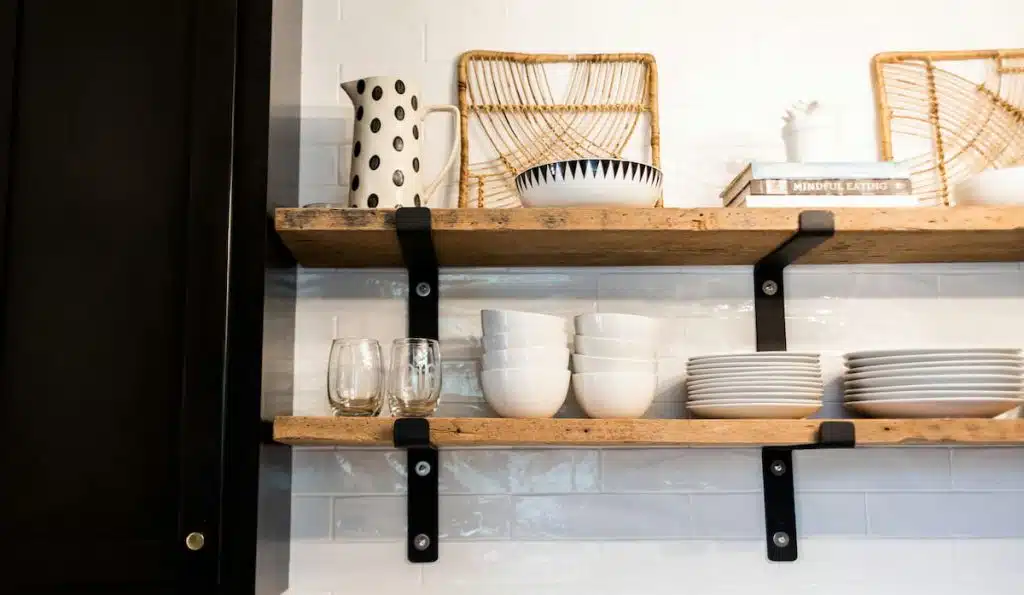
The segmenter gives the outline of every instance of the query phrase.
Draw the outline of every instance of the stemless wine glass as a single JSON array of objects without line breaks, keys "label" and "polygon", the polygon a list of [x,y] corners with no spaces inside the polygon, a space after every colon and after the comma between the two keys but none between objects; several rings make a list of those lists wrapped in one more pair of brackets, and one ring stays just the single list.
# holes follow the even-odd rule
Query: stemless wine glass
[{"label": "stemless wine glass", "polygon": [[349,338],[333,339],[329,358],[327,383],[328,387],[328,400],[335,415],[344,416],[375,416],[379,414],[383,405],[384,383],[384,370],[382,365],[381,346],[375,339]]},{"label": "stemless wine glass", "polygon": [[407,339],[396,339],[392,344],[387,386],[390,407],[393,415],[401,417],[425,417],[434,413],[438,405],[442,381],[440,347],[438,341],[432,339],[411,338]]}]

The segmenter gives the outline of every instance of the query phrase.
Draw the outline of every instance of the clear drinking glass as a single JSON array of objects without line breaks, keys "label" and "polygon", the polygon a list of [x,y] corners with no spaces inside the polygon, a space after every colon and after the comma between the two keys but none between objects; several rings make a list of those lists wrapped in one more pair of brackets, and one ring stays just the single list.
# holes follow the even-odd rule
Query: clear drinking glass
[{"label": "clear drinking glass", "polygon": [[333,340],[329,357],[327,383],[328,387],[328,400],[335,415],[344,416],[377,416],[382,409],[385,377],[380,343],[373,339],[344,338]]},{"label": "clear drinking glass", "polygon": [[438,405],[442,384],[440,346],[437,340],[418,338],[397,339],[393,342],[387,384],[387,389],[392,415],[400,417],[426,417],[434,413]]}]

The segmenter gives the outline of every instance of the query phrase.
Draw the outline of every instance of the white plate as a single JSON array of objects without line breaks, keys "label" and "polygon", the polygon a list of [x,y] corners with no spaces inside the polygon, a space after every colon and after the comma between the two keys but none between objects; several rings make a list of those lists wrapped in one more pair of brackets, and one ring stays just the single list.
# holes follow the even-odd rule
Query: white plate
[{"label": "white plate", "polygon": [[1008,365],[986,365],[982,366],[960,365],[945,365],[929,367],[913,364],[906,365],[902,364],[895,366],[882,366],[866,368],[862,371],[852,371],[846,373],[845,378],[858,380],[871,378],[917,376],[930,374],[935,375],[944,375],[967,374],[973,375],[982,374],[1009,375],[1020,376],[1024,375],[1024,367]]},{"label": "white plate", "polygon": [[689,374],[687,378],[693,382],[728,379],[745,380],[773,380],[777,381],[788,380],[800,380],[805,381],[810,380],[821,381],[821,371],[812,370],[790,371],[780,372],[772,370],[767,371],[755,370],[746,370],[744,371],[713,371],[709,372],[701,371]]},{"label": "white plate", "polygon": [[952,399],[982,397],[1024,399],[1024,395],[1018,390],[969,390],[951,389],[945,390],[933,389],[931,390],[894,390],[867,392],[845,393],[843,398],[848,401],[899,400],[911,398],[926,399]]},{"label": "white plate", "polygon": [[957,356],[964,354],[1021,355],[1021,350],[1017,348],[925,348],[921,349],[902,349],[868,350],[851,352],[844,355],[844,359],[851,360],[892,356],[935,355]]},{"label": "white plate", "polygon": [[939,418],[962,417],[990,418],[1013,409],[1022,404],[1020,399],[985,397],[966,397],[958,399],[903,399],[880,401],[847,402],[845,406],[864,415],[883,418]]},{"label": "white plate", "polygon": [[773,399],[737,397],[728,399],[693,399],[686,402],[687,405],[693,404],[698,406],[702,405],[723,404],[756,403],[769,403],[796,404],[812,405],[821,403],[820,399]]},{"label": "white plate", "polygon": [[801,403],[797,402],[736,402],[730,403],[687,404],[687,409],[697,417],[729,419],[802,419],[818,411],[822,406],[820,402]]},{"label": "white plate", "polygon": [[823,383],[819,380],[781,380],[776,378],[768,380],[756,380],[752,381],[744,380],[725,379],[721,380],[689,381],[686,383],[688,390],[696,390],[710,388],[741,388],[739,389],[761,388],[823,389]]},{"label": "white plate", "polygon": [[786,401],[794,399],[813,400],[820,400],[823,392],[819,390],[805,390],[801,391],[785,390],[737,390],[714,392],[687,392],[687,400],[714,400],[743,399],[748,400],[757,399],[765,401]]},{"label": "white plate", "polygon": [[693,364],[730,363],[751,363],[783,361],[805,363],[817,363],[820,359],[820,354],[783,352],[764,352],[760,353],[734,354],[697,356],[689,358],[689,363]]},{"label": "white plate", "polygon": [[791,362],[785,362],[773,363],[764,362],[760,363],[741,363],[719,364],[692,364],[687,366],[687,371],[700,372],[731,371],[767,371],[771,373],[775,372],[796,371],[820,371],[820,365],[816,363],[812,364],[803,364]]},{"label": "white plate", "polygon": [[932,354],[885,356],[873,358],[866,358],[848,361],[846,365],[852,370],[866,368],[872,368],[877,365],[898,364],[918,364],[932,362],[948,362],[963,365],[981,361],[987,362],[998,361],[1005,365],[1021,365],[1024,360],[1020,356],[1014,355],[979,354],[964,353],[959,355],[943,354]]},{"label": "white plate", "polygon": [[916,375],[887,376],[872,378],[846,378],[844,385],[851,388],[873,388],[911,386],[924,384],[935,385],[963,385],[995,383],[1003,385],[1020,386],[1024,383],[1024,379],[1021,375],[961,374],[920,374]]}]

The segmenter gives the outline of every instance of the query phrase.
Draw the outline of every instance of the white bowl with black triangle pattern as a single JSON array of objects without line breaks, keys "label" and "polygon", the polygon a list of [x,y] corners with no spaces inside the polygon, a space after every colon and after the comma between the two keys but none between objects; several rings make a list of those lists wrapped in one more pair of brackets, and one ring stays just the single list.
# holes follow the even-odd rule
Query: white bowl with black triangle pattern
[{"label": "white bowl with black triangle pattern", "polygon": [[618,159],[593,158],[552,162],[532,167],[516,175],[516,184],[523,206],[531,207],[653,207],[662,194],[663,173],[657,167],[633,161]]}]

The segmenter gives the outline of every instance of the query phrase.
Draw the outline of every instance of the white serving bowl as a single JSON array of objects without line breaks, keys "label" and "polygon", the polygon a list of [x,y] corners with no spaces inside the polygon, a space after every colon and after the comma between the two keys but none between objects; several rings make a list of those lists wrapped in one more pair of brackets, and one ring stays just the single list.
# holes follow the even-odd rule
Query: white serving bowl
[{"label": "white serving bowl", "polygon": [[953,197],[957,205],[1003,205],[1024,204],[1024,166],[985,170],[969,178],[954,185],[953,192]]},{"label": "white serving bowl", "polygon": [[554,332],[567,333],[566,319],[558,316],[529,312],[506,310],[485,309],[481,311],[481,321],[484,335],[493,335],[501,333],[531,333],[538,332],[543,333]]},{"label": "white serving bowl", "polygon": [[483,335],[482,342],[485,353],[499,350],[534,347],[567,347],[567,335],[562,332],[537,332],[519,333],[502,333],[491,335]]},{"label": "white serving bowl", "polygon": [[586,414],[592,418],[638,418],[643,416],[653,401],[657,383],[657,375],[642,373],[578,373],[572,375],[573,392],[578,402]]},{"label": "white serving bowl", "polygon": [[589,313],[579,315],[574,318],[574,325],[576,334],[585,336],[611,338],[648,342],[653,343],[657,341],[659,332],[659,319],[637,315],[612,313]]},{"label": "white serving bowl", "polygon": [[653,207],[662,193],[663,173],[653,166],[628,160],[595,158],[552,162],[529,168],[516,176],[516,184],[522,204],[527,207]]},{"label": "white serving bowl", "polygon": [[533,418],[550,418],[561,408],[567,396],[570,378],[570,372],[566,369],[522,368],[502,368],[481,371],[481,384],[486,402],[502,417]]},{"label": "white serving bowl", "polygon": [[657,360],[651,359],[639,359],[600,357],[576,354],[572,354],[573,372],[580,373],[634,373],[657,374]]},{"label": "white serving bowl", "polygon": [[484,353],[482,360],[482,369],[486,370],[506,368],[540,368],[568,370],[569,348],[553,346],[551,347],[530,347],[496,350]]},{"label": "white serving bowl", "polygon": [[656,347],[655,343],[639,341],[633,341],[600,337],[593,337],[581,335],[575,335],[575,353],[590,356],[612,358],[645,359],[654,359],[656,355]]}]

